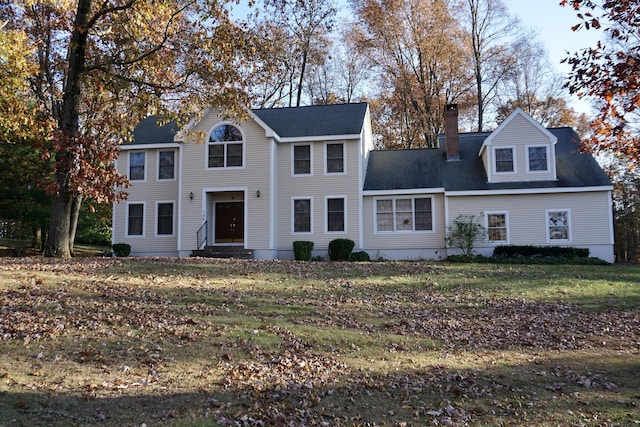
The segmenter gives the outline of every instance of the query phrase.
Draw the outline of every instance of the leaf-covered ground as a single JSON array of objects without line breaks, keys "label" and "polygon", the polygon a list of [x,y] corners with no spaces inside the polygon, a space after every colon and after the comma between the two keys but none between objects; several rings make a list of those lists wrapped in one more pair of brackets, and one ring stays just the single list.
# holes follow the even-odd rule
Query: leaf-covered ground
[{"label": "leaf-covered ground", "polygon": [[351,263],[174,259],[86,259],[67,261],[33,258],[0,258],[0,426],[77,425],[159,425],[302,426],[545,425],[592,426],[640,425],[640,268],[631,266],[530,266],[464,265],[419,262]]}]

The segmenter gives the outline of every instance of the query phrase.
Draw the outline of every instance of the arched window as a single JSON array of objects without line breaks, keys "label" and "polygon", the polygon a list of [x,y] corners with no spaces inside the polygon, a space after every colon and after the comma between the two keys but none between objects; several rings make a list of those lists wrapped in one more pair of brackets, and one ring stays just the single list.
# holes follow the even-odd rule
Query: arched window
[{"label": "arched window", "polygon": [[220,124],[211,131],[208,141],[208,159],[207,164],[209,168],[239,167],[243,167],[243,136],[241,130],[236,126],[229,124]]}]

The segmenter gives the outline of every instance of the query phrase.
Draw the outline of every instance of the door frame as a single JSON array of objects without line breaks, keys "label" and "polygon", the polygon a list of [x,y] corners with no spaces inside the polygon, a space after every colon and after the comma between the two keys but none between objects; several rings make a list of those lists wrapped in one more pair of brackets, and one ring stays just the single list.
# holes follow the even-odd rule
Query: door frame
[{"label": "door frame", "polygon": [[[208,240],[208,246],[230,246],[247,247],[248,237],[248,202],[247,198],[248,192],[248,187],[213,187],[209,188],[203,188],[202,193],[203,197],[202,216],[203,222],[207,220],[207,232],[210,237]],[[233,243],[215,243],[215,204],[219,202],[243,202],[243,242]],[[237,198],[233,198],[228,194],[224,193],[239,193]]]}]

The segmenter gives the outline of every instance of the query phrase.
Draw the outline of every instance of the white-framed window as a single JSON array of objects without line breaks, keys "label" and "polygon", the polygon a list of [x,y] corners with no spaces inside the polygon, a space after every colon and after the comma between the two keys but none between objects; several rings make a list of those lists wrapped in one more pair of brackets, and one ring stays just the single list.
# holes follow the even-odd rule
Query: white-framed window
[{"label": "white-framed window", "polygon": [[515,151],[513,147],[497,147],[493,149],[494,157],[494,167],[495,173],[515,173]]},{"label": "white-framed window", "polygon": [[433,216],[432,197],[423,197],[405,198],[399,197],[397,198],[380,198],[375,200],[376,228],[376,232],[408,232],[417,231],[422,232],[426,231],[430,232],[433,231]]},{"label": "white-framed window", "polygon": [[132,181],[142,181],[146,180],[146,152],[129,152],[129,179]]},{"label": "white-framed window", "polygon": [[160,201],[156,203],[156,236],[174,236],[174,201]]},{"label": "white-framed window", "polygon": [[326,225],[325,230],[329,233],[342,233],[346,232],[346,196],[329,196],[325,198],[326,204]]},{"label": "white-framed window", "polygon": [[303,175],[312,176],[312,152],[310,144],[296,144],[292,146],[292,175]]},{"label": "white-framed window", "polygon": [[144,237],[144,218],[145,204],[142,202],[127,202],[127,224],[126,235],[130,237]]},{"label": "white-framed window", "polygon": [[216,168],[242,168],[244,165],[244,138],[241,129],[229,123],[218,124],[211,132],[207,144],[207,168],[211,169]]},{"label": "white-framed window", "polygon": [[527,167],[529,172],[546,172],[549,170],[548,157],[548,153],[547,146],[541,145],[543,146],[527,146]]},{"label": "white-framed window", "polygon": [[492,243],[508,243],[509,239],[508,230],[508,216],[507,212],[485,212],[485,218],[488,241]]},{"label": "white-framed window", "polygon": [[552,243],[561,242],[571,242],[570,217],[570,211],[567,209],[560,209],[556,210],[546,210],[547,236],[547,240]]},{"label": "white-framed window", "polygon": [[325,146],[325,174],[342,174],[346,173],[345,164],[345,143],[326,143]]},{"label": "white-framed window", "polygon": [[158,180],[175,180],[175,153],[174,149],[169,151],[158,151]]},{"label": "white-framed window", "polygon": [[312,207],[313,203],[313,198],[292,198],[292,214],[293,218],[292,223],[292,232],[298,234],[302,233],[307,234],[311,234],[313,229]]}]

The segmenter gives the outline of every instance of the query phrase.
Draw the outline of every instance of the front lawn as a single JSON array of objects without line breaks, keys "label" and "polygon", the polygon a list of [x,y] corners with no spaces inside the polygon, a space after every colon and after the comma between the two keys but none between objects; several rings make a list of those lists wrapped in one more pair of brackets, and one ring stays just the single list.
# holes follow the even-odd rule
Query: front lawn
[{"label": "front lawn", "polygon": [[77,425],[123,426],[282,425],[360,426],[487,425],[640,425],[640,266],[601,266],[466,264],[415,262],[354,263],[179,259],[87,258],[66,261],[37,258],[0,258],[0,426]]}]

